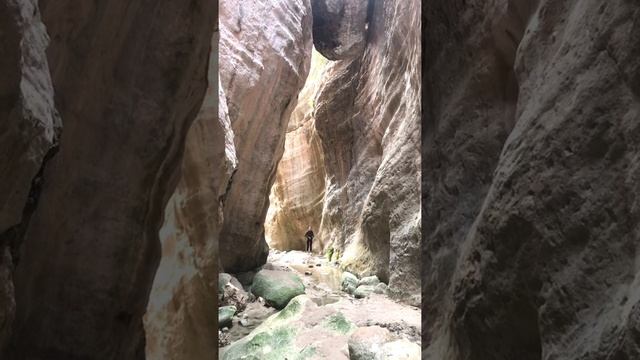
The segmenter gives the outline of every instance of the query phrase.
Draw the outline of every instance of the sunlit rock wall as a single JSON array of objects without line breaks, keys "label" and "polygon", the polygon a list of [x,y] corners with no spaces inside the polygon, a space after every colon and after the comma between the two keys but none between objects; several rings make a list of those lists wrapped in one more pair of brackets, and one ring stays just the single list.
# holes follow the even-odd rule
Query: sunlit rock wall
[{"label": "sunlit rock wall", "polygon": [[[282,250],[304,250],[307,244],[304,236],[309,225],[317,232],[321,221],[324,196],[325,180],[324,163],[322,146],[315,127],[315,121],[313,117],[314,99],[322,79],[322,74],[328,62],[322,55],[314,51],[312,57],[310,71],[303,89],[298,98],[296,107],[292,113],[287,130],[284,153],[278,165],[275,181],[272,188],[269,200],[270,204],[265,223],[265,236],[270,247]],[[322,247],[318,242],[315,246]]]},{"label": "sunlit rock wall", "polygon": [[296,104],[296,99],[304,84],[309,70],[312,46],[312,20],[309,0],[234,1],[224,0],[220,2],[220,81],[225,93],[232,127],[234,132],[238,166],[228,193],[224,208],[224,220],[220,240],[220,257],[224,271],[233,272],[253,269],[265,263],[268,251],[264,233],[264,223],[269,204],[268,197],[275,178],[276,166],[284,151],[284,142],[290,116]]},{"label": "sunlit rock wall", "polygon": [[[181,170],[181,179],[165,210],[165,220],[159,234],[162,245],[162,259],[156,274],[145,318],[145,327],[147,343],[146,359],[188,360],[195,359],[213,359],[217,351],[217,277],[219,262],[218,241],[223,219],[222,207],[226,191],[237,164],[234,142],[223,90],[217,83],[218,60],[217,53],[211,52],[209,70],[209,86],[201,109],[187,136],[185,152]],[[218,32],[212,39],[212,49],[217,51]]]},{"label": "sunlit rock wall", "polygon": [[425,221],[423,359],[517,359],[640,359],[640,272],[638,268],[640,152],[640,3],[632,1],[576,1],[554,0],[528,1],[425,1],[425,115],[424,120],[425,144],[423,161]]}]

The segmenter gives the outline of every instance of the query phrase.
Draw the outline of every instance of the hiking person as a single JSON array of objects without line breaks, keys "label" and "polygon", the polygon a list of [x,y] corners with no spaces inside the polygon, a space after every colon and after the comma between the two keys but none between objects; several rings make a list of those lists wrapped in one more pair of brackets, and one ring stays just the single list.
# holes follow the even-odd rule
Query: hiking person
[{"label": "hiking person", "polygon": [[311,228],[311,226],[309,226],[307,232],[305,233],[306,241],[307,239],[306,246],[306,251],[311,252],[312,252],[312,245],[314,234]]}]

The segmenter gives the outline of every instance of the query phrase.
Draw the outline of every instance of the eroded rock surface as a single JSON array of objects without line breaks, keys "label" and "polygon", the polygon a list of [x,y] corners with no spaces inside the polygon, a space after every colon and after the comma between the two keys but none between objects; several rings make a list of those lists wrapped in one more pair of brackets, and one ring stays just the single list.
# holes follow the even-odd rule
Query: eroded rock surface
[{"label": "eroded rock surface", "polygon": [[199,113],[187,135],[184,156],[181,169],[181,178],[165,209],[164,224],[160,231],[160,238],[162,245],[162,259],[156,274],[145,319],[145,328],[147,339],[146,355],[148,359],[205,359],[217,351],[216,335],[218,331],[215,302],[218,292],[218,241],[223,219],[223,200],[237,163],[232,131],[223,90],[218,83],[218,55],[212,50],[217,50],[218,32],[212,38],[208,76],[209,86]]},{"label": "eroded rock surface", "polygon": [[360,56],[366,47],[368,20],[368,12],[370,0],[311,0],[313,12],[313,41],[316,49],[327,58],[331,60],[335,60],[352,58]]},{"label": "eroded rock surface", "polygon": [[[313,116],[315,95],[321,84],[323,70],[327,65],[327,60],[317,52],[313,51],[310,71],[305,84],[298,98],[296,107],[292,113],[287,130],[283,156],[278,164],[275,181],[271,189],[269,200],[269,208],[265,222],[265,234],[269,247],[280,250],[306,250],[305,234],[309,225],[315,230],[319,229],[323,206],[325,183],[324,158],[321,142],[315,127],[315,121]],[[317,241],[314,245],[318,249],[323,245]]]},{"label": "eroded rock surface", "polygon": [[424,215],[424,316],[423,359],[632,359],[640,357],[638,334],[640,303],[638,260],[638,202],[640,111],[640,3],[627,1],[450,1],[430,2],[425,5],[425,89]]},{"label": "eroded rock surface", "polygon": [[[142,321],[153,279],[160,257],[158,234],[165,206],[176,184],[186,134],[201,105],[206,88],[206,66],[215,19],[215,3],[210,1],[174,2],[170,1],[84,2],[57,1],[40,1],[43,21],[52,40],[47,55],[58,109],[64,124],[64,134],[57,154],[47,162],[39,200],[27,226],[15,274],[16,316],[8,358],[15,359],[115,359],[140,359],[144,357],[144,335]],[[30,71],[43,65],[27,61]],[[35,46],[44,38],[32,40]]]},{"label": "eroded rock surface", "polygon": [[220,258],[224,269],[230,273],[255,269],[266,261],[268,250],[264,237],[264,221],[267,213],[269,193],[275,177],[276,165],[282,156],[286,131],[290,115],[296,104],[296,97],[304,85],[309,69],[312,44],[311,33],[312,20],[309,0],[290,0],[238,2],[229,0],[220,2],[220,70],[221,84],[224,89],[235,139],[238,167],[229,190],[224,209],[225,220],[220,239]]},{"label": "eroded rock surface", "polygon": [[418,0],[393,2],[372,2],[366,47],[362,55],[351,59],[333,62],[324,73],[323,84],[316,95],[314,116],[317,131],[322,142],[326,176],[325,196],[321,227],[318,236],[325,248],[331,247],[341,254],[343,265],[360,276],[376,275],[403,299],[414,304],[420,304],[420,198],[420,121],[420,9]]},{"label": "eroded rock surface", "polygon": [[41,19],[37,1],[26,1],[4,0],[0,2],[0,48],[2,52],[0,59],[0,131],[0,235],[0,354],[6,343],[10,334],[16,305],[14,297],[13,274],[14,266],[17,261],[17,250],[22,240],[25,226],[37,202],[41,180],[40,170],[43,166],[47,154],[52,154],[60,132],[61,122],[54,104],[54,93],[45,51],[50,40]]}]

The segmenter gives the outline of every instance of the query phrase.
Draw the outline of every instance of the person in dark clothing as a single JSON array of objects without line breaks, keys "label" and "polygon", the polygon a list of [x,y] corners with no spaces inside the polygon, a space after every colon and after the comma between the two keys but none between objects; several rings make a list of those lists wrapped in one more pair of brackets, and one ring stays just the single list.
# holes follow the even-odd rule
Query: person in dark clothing
[{"label": "person in dark clothing", "polygon": [[312,252],[312,245],[314,234],[311,228],[311,226],[309,226],[307,232],[305,233],[306,241],[307,239],[306,246],[306,251],[311,252]]}]

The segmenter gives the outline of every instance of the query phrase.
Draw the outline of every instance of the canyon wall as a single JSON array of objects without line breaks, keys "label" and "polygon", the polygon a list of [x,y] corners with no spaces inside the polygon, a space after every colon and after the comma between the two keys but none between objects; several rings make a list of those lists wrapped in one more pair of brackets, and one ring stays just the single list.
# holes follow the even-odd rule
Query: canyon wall
[{"label": "canyon wall", "polygon": [[[51,39],[47,54],[56,106],[64,125],[58,151],[43,162],[44,156],[55,142],[57,123],[44,54],[46,39],[35,2],[2,1],[0,24],[9,36],[1,39],[11,51],[2,61],[3,83],[2,124],[2,147],[15,141],[14,150],[2,150],[3,169],[16,172],[9,177],[13,198],[2,200],[2,226],[12,226],[26,211],[13,237],[20,243],[14,276],[16,313],[8,353],[1,358],[20,359],[144,359],[144,337],[142,319],[160,255],[158,235],[165,206],[176,184],[187,132],[200,107],[205,93],[207,62],[216,9],[215,1],[178,2],[141,0],[122,3],[104,1],[84,2],[40,1],[42,20]],[[21,131],[15,134],[3,129],[10,119],[10,129]],[[15,163],[5,166],[7,153]],[[42,165],[41,175],[35,176]]]},{"label": "canyon wall", "polygon": [[[420,32],[421,22],[419,1],[392,2],[356,2],[360,8],[355,13],[368,15],[341,19],[354,24],[338,28],[359,29],[364,33],[357,36],[333,32],[333,28],[314,26],[314,42],[318,51],[328,58],[338,60],[330,63],[323,75],[322,84],[316,95],[314,115],[316,130],[321,141],[326,175],[325,192],[319,238],[325,249],[331,247],[340,252],[343,267],[361,275],[374,274],[389,284],[393,294],[412,304],[420,305],[420,151],[420,113],[421,69]],[[325,17],[324,8],[330,8],[335,1],[313,1],[314,24],[331,23]],[[347,45],[345,37],[362,39],[361,52],[345,52],[338,57],[335,50]]]},{"label": "canyon wall", "polygon": [[[327,65],[327,60],[317,52],[313,50],[310,71],[305,84],[298,98],[296,107],[292,113],[286,133],[285,146],[283,156],[278,164],[275,181],[271,189],[269,200],[269,208],[265,222],[265,236],[270,248],[282,250],[305,250],[306,242],[304,235],[310,225],[316,233],[319,228],[323,206],[325,182],[324,160],[321,141],[315,128],[315,120],[313,116],[314,100],[317,91],[321,84],[323,71]],[[314,245],[322,247],[322,243]]]},{"label": "canyon wall", "polygon": [[426,1],[423,9],[425,54],[424,73],[425,97],[423,127],[425,134],[423,155],[424,273],[423,359],[631,359],[640,358],[640,273],[638,266],[640,152],[640,3],[622,0],[608,1],[467,1]]},{"label": "canyon wall", "polygon": [[8,341],[15,312],[13,277],[14,265],[17,260],[17,252],[25,227],[21,223],[26,222],[35,204],[41,181],[40,169],[45,158],[55,152],[61,126],[60,119],[54,104],[54,94],[45,51],[49,41],[36,1],[24,1],[2,0],[0,4],[0,47],[3,51],[0,60],[0,140],[0,167],[2,175],[0,179],[0,354]]},{"label": "canyon wall", "polygon": [[166,359],[172,360],[207,359],[215,358],[218,348],[218,323],[216,301],[217,297],[218,249],[218,239],[223,219],[222,209],[224,197],[237,163],[231,127],[222,87],[218,83],[218,64],[217,45],[220,34],[216,31],[212,38],[208,77],[209,86],[199,113],[187,135],[185,152],[181,170],[181,180],[165,208],[164,223],[160,231],[160,238],[162,245],[162,257],[155,279],[144,320],[147,344],[146,358],[155,360]]},{"label": "canyon wall", "polygon": [[296,104],[296,99],[305,82],[309,70],[312,46],[311,34],[312,22],[310,0],[245,1],[241,2],[226,0],[220,2],[220,41],[219,45],[220,81],[225,93],[232,128],[234,133],[238,165],[228,192],[224,207],[224,221],[221,232],[219,246],[222,265],[226,272],[236,272],[253,269],[265,263],[268,253],[264,232],[264,223],[269,203],[268,199],[270,190],[275,178],[276,166],[284,151],[284,144],[289,118]]}]

